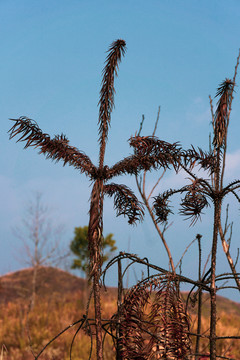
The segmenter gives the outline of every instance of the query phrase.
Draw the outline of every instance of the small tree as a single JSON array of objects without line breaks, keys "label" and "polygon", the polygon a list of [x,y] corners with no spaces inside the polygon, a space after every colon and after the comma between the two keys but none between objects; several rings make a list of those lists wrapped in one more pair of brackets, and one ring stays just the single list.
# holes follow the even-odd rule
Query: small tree
[{"label": "small tree", "polygon": [[[132,146],[136,145],[135,150],[138,155],[156,157],[160,160],[164,156],[168,154],[172,163],[172,158],[174,159],[176,172],[182,169],[187,173],[190,179],[190,184],[184,186],[179,189],[170,189],[154,198],[153,210],[158,223],[166,223],[172,211],[169,205],[171,197],[175,194],[181,194],[180,214],[191,220],[190,225],[194,225],[201,216],[206,208],[212,204],[213,208],[213,229],[211,254],[210,285],[211,314],[210,319],[210,359],[215,360],[217,356],[216,351],[216,330],[217,314],[216,293],[218,288],[216,284],[217,278],[216,273],[217,251],[218,240],[220,239],[238,290],[240,291],[240,280],[232,257],[229,250],[230,246],[226,239],[226,234],[229,226],[222,227],[222,204],[227,195],[233,195],[240,204],[240,199],[238,193],[240,186],[240,180],[236,180],[229,184],[224,185],[224,178],[226,163],[227,141],[227,136],[230,118],[235,82],[240,55],[239,53],[233,79],[225,79],[218,88],[216,96],[218,99],[215,115],[212,109],[213,140],[209,152],[205,152],[200,149],[197,150],[193,147],[187,150],[182,149],[178,143],[170,145],[154,137],[136,137],[132,139]],[[197,175],[193,170],[197,170],[201,169],[205,171],[206,179]]]},{"label": "small tree", "polygon": [[37,275],[39,267],[44,266],[56,265],[66,256],[60,250],[60,243],[63,227],[61,226],[54,226],[51,220],[48,208],[42,201],[42,193],[36,193],[33,199],[27,207],[26,210],[25,215],[22,221],[22,226],[14,228],[14,234],[20,239],[23,244],[23,249],[19,261],[33,268],[32,292],[31,301],[31,308],[34,307],[36,295]]},{"label": "small tree", "polygon": [[121,160],[111,167],[104,165],[105,153],[108,136],[108,132],[111,120],[111,113],[114,106],[114,78],[117,74],[118,66],[125,51],[126,44],[124,40],[120,39],[112,43],[109,49],[103,74],[102,86],[100,92],[98,126],[99,124],[99,162],[96,167],[87,155],[75,147],[69,145],[69,140],[62,134],[52,138],[41,130],[38,126],[35,121],[23,116],[17,119],[10,119],[15,122],[10,131],[10,138],[20,135],[19,141],[26,141],[25,148],[32,146],[40,149],[40,153],[46,154],[46,157],[56,161],[63,160],[64,164],[68,164],[75,167],[79,172],[86,174],[93,185],[90,200],[88,238],[90,257],[90,276],[93,280],[93,289],[95,310],[96,338],[96,359],[101,360],[103,356],[102,349],[101,299],[100,292],[101,256],[100,257],[101,248],[101,240],[103,228],[103,201],[105,196],[114,197],[114,206],[117,211],[117,216],[122,215],[127,216],[129,224],[133,224],[142,219],[144,214],[142,205],[132,191],[126,185],[107,182],[114,177],[125,174],[137,175],[140,170],[148,170],[162,166],[168,166],[168,162],[171,161],[168,155],[159,160],[154,156],[152,157],[135,154]]},{"label": "small tree", "polygon": [[[83,227],[76,227],[74,231],[75,236],[70,245],[70,249],[73,254],[77,256],[77,258],[73,259],[73,262],[71,266],[72,269],[78,269],[82,270],[86,274],[88,274],[89,268],[89,261],[90,255],[88,245],[88,225]],[[111,233],[103,237],[102,235],[101,243],[102,249],[105,250],[105,249],[110,250],[106,253],[103,253],[101,257],[102,257],[102,264],[107,261],[108,261],[112,253],[118,249],[115,245],[116,241],[113,238],[113,234]]]}]

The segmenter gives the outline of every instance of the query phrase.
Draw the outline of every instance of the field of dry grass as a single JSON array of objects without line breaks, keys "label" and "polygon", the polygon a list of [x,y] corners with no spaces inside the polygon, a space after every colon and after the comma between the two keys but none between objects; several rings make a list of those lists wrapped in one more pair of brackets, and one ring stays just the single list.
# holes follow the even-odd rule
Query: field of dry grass
[{"label": "field of dry grass", "polygon": [[[217,322],[217,336],[240,336],[240,304],[234,302],[227,299],[223,297],[218,297],[217,300],[218,311]],[[240,340],[220,339],[217,343],[217,353],[222,356],[233,358],[237,360],[240,359]],[[205,335],[209,335],[210,323],[210,302],[209,295],[204,294],[203,298],[202,319],[202,333]],[[197,303],[193,309],[190,304],[189,311],[191,319],[191,325],[190,332],[197,332]],[[204,353],[208,353],[208,343],[207,339],[201,339],[200,351]],[[193,338],[193,346],[195,343],[195,338]]]},{"label": "field of dry grass", "polygon": [[[51,268],[42,268],[40,272],[37,293],[37,300],[34,308],[29,313],[29,303],[31,279],[31,270],[25,270],[5,276],[0,278],[0,360],[29,360],[33,358],[29,344],[29,335],[32,343],[32,350],[36,355],[45,344],[63,329],[81,318],[85,312],[86,300],[86,282],[63,271]],[[218,301],[219,306],[217,332],[218,336],[235,335],[240,335],[239,327],[240,321],[240,305],[219,296]],[[69,352],[72,340],[78,325],[70,329],[53,342],[39,358],[43,360],[51,359],[60,360],[69,360]],[[90,349],[90,335],[81,330],[77,335],[72,350],[72,360],[87,360]],[[240,359],[240,340],[219,340],[218,345],[218,353],[236,359]],[[109,289],[104,295],[102,305],[104,318],[110,318],[116,310],[116,289]],[[202,328],[207,336],[209,325],[209,299],[204,294],[204,302]],[[114,348],[111,340],[108,335],[105,340],[105,360],[114,360]],[[196,313],[197,305],[190,307],[191,323],[191,330],[196,330]],[[207,340],[203,339],[201,343],[201,349],[208,353]],[[93,316],[93,309],[90,305],[89,316]],[[95,354],[93,348],[93,359]]]}]

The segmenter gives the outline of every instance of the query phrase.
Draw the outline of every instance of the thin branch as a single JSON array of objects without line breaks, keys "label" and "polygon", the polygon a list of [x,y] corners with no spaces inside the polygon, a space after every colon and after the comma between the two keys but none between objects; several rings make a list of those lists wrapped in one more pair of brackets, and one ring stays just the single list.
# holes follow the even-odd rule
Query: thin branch
[{"label": "thin branch", "polygon": [[86,318],[84,315],[83,318],[69,325],[64,329],[60,332],[47,343],[37,355],[36,357],[35,355],[35,360],[37,360],[40,356],[50,344],[54,341],[65,332],[69,329],[76,325],[77,324],[81,323],[81,327],[83,325],[86,320]]},{"label": "thin branch", "polygon": [[[161,239],[166,251],[168,255],[169,260],[172,271],[175,272],[175,268],[171,253],[171,252],[168,245],[166,241],[163,233],[158,225],[157,221],[152,209],[149,204],[149,196],[147,199],[145,192],[145,183],[143,183],[142,188],[137,178],[136,176],[136,181],[139,192],[142,198],[151,218],[156,229]],[[160,182],[160,177],[159,180]]]},{"label": "thin branch", "polygon": [[184,257],[188,250],[191,246],[197,239],[197,237],[193,239],[185,249],[181,257],[176,266],[177,269],[180,263],[183,259],[183,257]]},{"label": "thin branch", "polygon": [[160,116],[160,112],[161,108],[159,105],[158,109],[157,118],[156,119],[155,126],[153,132],[152,136],[153,135],[154,137],[157,129],[157,128]]},{"label": "thin branch", "polygon": [[[203,282],[203,279],[201,282],[193,280],[184,276],[175,273],[155,265],[148,262],[142,259],[141,259],[136,255],[123,252],[120,252],[118,256],[114,257],[113,259],[109,261],[102,273],[104,279],[107,270],[115,263],[117,262],[119,258],[122,259],[128,258],[131,260],[146,266],[155,270],[159,273],[168,274],[174,277],[179,281],[189,283],[199,287],[200,286],[205,290],[209,292],[210,288]],[[156,274],[155,275],[151,275],[150,277],[143,280],[138,283],[140,284],[149,280],[150,279],[155,278],[160,276],[162,275]]]},{"label": "thin branch", "polygon": [[237,248],[237,254],[236,259],[234,265],[234,267],[236,267],[239,257],[239,248]]},{"label": "thin branch", "polygon": [[166,172],[166,170],[163,170],[163,172],[160,177],[159,177],[157,181],[151,190],[147,198],[147,200],[148,202],[151,197],[154,191],[159,184],[163,177]]},{"label": "thin branch", "polygon": [[237,286],[240,292],[240,280],[238,276],[231,256],[229,250],[229,246],[226,241],[225,238],[221,223],[220,221],[219,228],[219,233],[221,238],[222,244],[223,249],[226,256],[231,269],[233,275]]},{"label": "thin branch", "polygon": [[209,94],[210,106],[212,119],[212,123],[213,129],[214,131],[214,114],[212,100],[211,96]]}]

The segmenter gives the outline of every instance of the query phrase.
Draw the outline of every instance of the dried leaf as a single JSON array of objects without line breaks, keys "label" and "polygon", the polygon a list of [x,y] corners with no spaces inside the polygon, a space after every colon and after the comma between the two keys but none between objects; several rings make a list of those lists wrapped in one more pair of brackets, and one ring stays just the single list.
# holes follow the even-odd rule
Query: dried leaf
[{"label": "dried leaf", "polygon": [[56,135],[52,140],[49,135],[42,132],[35,121],[25,117],[21,117],[18,119],[10,119],[15,122],[15,123],[9,131],[10,133],[10,139],[18,135],[22,135],[17,141],[26,141],[25,148],[32,146],[36,148],[40,147],[40,153],[42,153],[48,158],[53,160],[57,162],[63,159],[64,165],[68,163],[68,164],[73,166],[81,172],[91,176],[94,171],[95,171],[95,167],[92,163],[89,157],[84,153],[80,151],[76,148],[68,145],[69,141],[64,135]]},{"label": "dried leaf", "polygon": [[103,190],[104,194],[105,194],[111,197],[114,195],[114,206],[117,211],[117,216],[123,215],[128,217],[129,221],[128,219],[129,224],[133,224],[137,221],[141,221],[143,218],[144,213],[142,205],[134,194],[128,187],[124,185],[114,184],[107,184],[109,185],[104,185]]}]

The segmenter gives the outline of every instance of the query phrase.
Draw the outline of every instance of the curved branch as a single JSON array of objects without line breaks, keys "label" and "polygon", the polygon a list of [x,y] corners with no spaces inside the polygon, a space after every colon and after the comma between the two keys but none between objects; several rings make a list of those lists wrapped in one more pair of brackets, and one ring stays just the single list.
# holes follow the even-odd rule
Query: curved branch
[{"label": "curved branch", "polygon": [[134,147],[135,154],[141,157],[148,156],[154,158],[159,167],[168,168],[172,165],[177,173],[178,169],[179,170],[181,162],[181,157],[183,153],[179,143],[173,143],[173,144],[160,140],[154,136],[148,136],[144,137],[136,136],[129,139],[130,146]]},{"label": "curved branch", "polygon": [[35,357],[35,360],[37,360],[40,356],[50,344],[54,341],[65,332],[72,327],[79,323],[81,323],[78,329],[79,329],[78,332],[83,325],[86,320],[86,318],[84,315],[83,318],[77,321],[72,324],[71,324],[64,329],[49,341]]},{"label": "curved branch", "polygon": [[214,154],[210,151],[211,152],[205,152],[200,148],[198,148],[198,152],[195,148],[191,144],[192,148],[187,150],[188,151],[183,152],[183,158],[185,165],[189,166],[191,170],[195,165],[196,163],[200,165],[200,167],[211,172],[209,173],[211,174],[214,172],[216,164],[215,158]]},{"label": "curved branch", "polygon": [[235,190],[239,188],[240,188],[240,180],[236,180],[226,186],[222,191],[223,195],[225,195],[230,191]]},{"label": "curved branch", "polygon": [[125,174],[136,175],[142,170],[146,171],[159,168],[159,165],[155,157],[151,156],[140,156],[136,154],[133,155],[128,157],[127,157],[122,160],[121,160],[114,165],[112,167],[108,169],[107,174],[107,178],[110,179],[114,177],[115,176],[119,176]]},{"label": "curved branch", "polygon": [[[199,155],[194,148],[193,148],[187,152],[182,150],[182,149],[178,142],[171,144],[167,142],[160,140],[154,136],[150,136],[146,137],[135,136],[130,138],[130,146],[134,147],[135,155],[137,155],[141,158],[150,157],[153,163],[154,160],[155,168],[163,167],[165,169],[170,168],[171,165],[177,173],[181,168],[187,172],[195,181],[199,178],[192,173],[191,169],[194,165],[194,163],[198,160],[200,164],[203,168],[211,168],[216,167],[212,155],[204,153],[203,151],[199,149]],[[199,179],[209,196],[212,196],[212,191],[211,187],[205,179]],[[191,163],[190,158],[191,153],[194,154],[195,152],[195,160]],[[187,164],[190,163],[190,168],[187,167]]]},{"label": "curved branch", "polygon": [[46,157],[53,160],[57,162],[63,160],[64,166],[67,164],[72,165],[82,173],[91,176],[96,170],[89,157],[84,153],[80,151],[76,148],[68,145],[69,141],[64,135],[56,135],[52,140],[49,135],[45,133],[44,134],[35,121],[23,116],[18,119],[9,119],[15,122],[11,129],[9,131],[10,135],[10,139],[18,135],[21,135],[17,142],[22,141],[26,142],[24,149],[32,146],[36,148],[41,148],[39,153],[43,153]]},{"label": "curved branch", "polygon": [[[103,271],[102,272],[103,277],[105,277],[105,274],[108,269],[120,259],[129,259],[133,261],[149,267],[150,268],[156,270],[156,271],[164,274],[171,275],[177,279],[179,281],[189,283],[201,288],[209,292],[210,292],[210,287],[206,285],[203,281],[203,279],[200,281],[196,281],[186,277],[182,275],[180,275],[160,267],[147,262],[143,259],[139,258],[137,255],[124,252],[120,252],[119,255],[110,260]],[[138,285],[139,285],[144,282],[149,281],[149,279],[153,279],[160,276],[162,276],[158,274],[155,274],[139,282]]]}]

